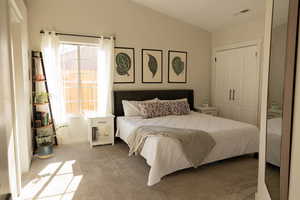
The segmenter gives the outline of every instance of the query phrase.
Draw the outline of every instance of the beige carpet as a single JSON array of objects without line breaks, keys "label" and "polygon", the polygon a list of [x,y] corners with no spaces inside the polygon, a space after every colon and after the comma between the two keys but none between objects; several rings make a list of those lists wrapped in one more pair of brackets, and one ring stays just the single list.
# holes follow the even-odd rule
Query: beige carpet
[{"label": "beige carpet", "polygon": [[66,145],[55,148],[55,157],[47,160],[33,160],[31,171],[23,176],[23,186],[22,199],[65,200],[151,200],[213,200],[217,199],[224,200],[252,200],[256,191],[258,160],[250,156],[245,156],[202,166],[196,169],[191,168],[174,173],[163,178],[161,182],[151,187],[146,186],[149,168],[144,159],[138,156],[128,157],[128,149],[126,144],[119,142],[113,146],[100,146],[92,149],[86,144]]}]

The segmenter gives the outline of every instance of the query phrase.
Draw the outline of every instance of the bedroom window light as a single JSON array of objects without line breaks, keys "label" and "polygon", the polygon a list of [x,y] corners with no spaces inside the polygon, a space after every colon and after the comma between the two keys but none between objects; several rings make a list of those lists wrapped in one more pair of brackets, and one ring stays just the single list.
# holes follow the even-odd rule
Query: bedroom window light
[{"label": "bedroom window light", "polygon": [[63,76],[63,82],[65,101],[66,110],[67,114],[74,115],[78,115],[82,114],[86,112],[92,112],[97,110],[97,49],[95,46],[87,45],[67,44],[63,43],[60,46],[60,50],[61,64]]}]

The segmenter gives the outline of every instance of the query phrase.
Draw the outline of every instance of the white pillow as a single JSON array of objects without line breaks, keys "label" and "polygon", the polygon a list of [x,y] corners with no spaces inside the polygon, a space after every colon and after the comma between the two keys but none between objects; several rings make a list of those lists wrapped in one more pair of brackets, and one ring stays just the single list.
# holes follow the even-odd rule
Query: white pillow
[{"label": "white pillow", "polygon": [[122,103],[125,117],[126,116],[140,116],[142,115],[140,109],[139,105],[140,103],[149,102],[157,102],[158,100],[158,98],[156,98],[154,99],[142,101],[134,101],[122,100]]}]

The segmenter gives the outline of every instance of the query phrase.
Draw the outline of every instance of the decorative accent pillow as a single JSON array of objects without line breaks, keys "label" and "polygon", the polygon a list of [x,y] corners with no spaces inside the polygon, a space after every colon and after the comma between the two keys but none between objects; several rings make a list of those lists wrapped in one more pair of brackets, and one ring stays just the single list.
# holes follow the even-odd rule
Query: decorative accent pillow
[{"label": "decorative accent pillow", "polygon": [[172,115],[185,115],[190,113],[190,109],[189,105],[187,101],[176,101],[172,102],[169,102],[169,104],[171,111]]},{"label": "decorative accent pillow", "polygon": [[134,101],[122,100],[122,103],[125,117],[126,116],[141,116],[141,114],[139,106],[140,103],[149,102],[156,102],[159,100],[156,98],[154,99],[142,101]]},{"label": "decorative accent pillow", "polygon": [[141,113],[144,118],[151,118],[155,117],[166,116],[172,114],[171,109],[169,102],[161,102],[157,101],[159,102],[150,102],[140,103],[139,105]]}]

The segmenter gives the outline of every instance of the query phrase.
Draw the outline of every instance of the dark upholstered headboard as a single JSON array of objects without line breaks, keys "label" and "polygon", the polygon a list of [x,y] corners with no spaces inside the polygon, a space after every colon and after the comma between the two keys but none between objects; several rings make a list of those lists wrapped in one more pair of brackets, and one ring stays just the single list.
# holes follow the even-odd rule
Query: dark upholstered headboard
[{"label": "dark upholstered headboard", "polygon": [[162,100],[172,100],[176,99],[187,98],[190,106],[191,110],[194,110],[194,97],[193,90],[173,90],[169,89],[171,90],[120,90],[114,91],[114,114],[116,117],[120,116],[124,116],[123,108],[122,104],[122,100],[134,100],[138,101],[147,100],[155,98],[158,98]]}]

